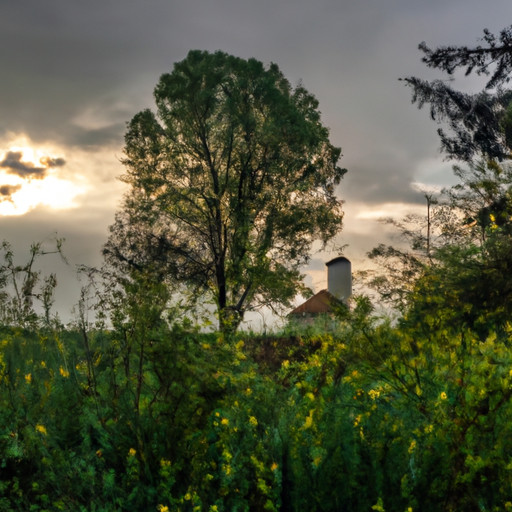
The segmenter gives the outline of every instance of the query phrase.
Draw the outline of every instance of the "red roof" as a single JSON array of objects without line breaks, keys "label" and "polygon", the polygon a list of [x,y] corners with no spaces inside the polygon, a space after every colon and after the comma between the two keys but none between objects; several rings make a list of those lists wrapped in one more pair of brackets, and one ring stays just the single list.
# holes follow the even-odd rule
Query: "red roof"
[{"label": "red roof", "polygon": [[337,302],[337,300],[329,291],[324,289],[319,292],[311,297],[306,301],[302,304],[297,307],[288,314],[291,315],[316,314],[325,313],[331,313],[332,309],[331,305],[333,302]]}]

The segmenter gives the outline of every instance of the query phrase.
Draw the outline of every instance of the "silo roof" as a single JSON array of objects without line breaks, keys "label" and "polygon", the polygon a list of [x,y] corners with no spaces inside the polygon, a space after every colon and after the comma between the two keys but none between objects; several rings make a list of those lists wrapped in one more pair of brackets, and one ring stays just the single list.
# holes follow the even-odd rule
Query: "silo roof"
[{"label": "silo roof", "polygon": [[342,262],[349,262],[350,264],[350,260],[343,256],[339,256],[327,262],[326,261],[326,266],[328,266],[335,263]]}]

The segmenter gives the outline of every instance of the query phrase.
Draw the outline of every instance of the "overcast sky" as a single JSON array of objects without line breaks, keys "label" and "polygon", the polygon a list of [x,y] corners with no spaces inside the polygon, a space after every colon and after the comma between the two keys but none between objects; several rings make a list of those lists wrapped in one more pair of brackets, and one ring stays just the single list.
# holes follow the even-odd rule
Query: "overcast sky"
[{"label": "overcast sky", "polygon": [[[21,255],[30,242],[57,234],[66,238],[65,251],[72,265],[101,263],[100,252],[124,188],[116,178],[124,171],[120,162],[126,123],[142,108],[153,107],[152,91],[162,73],[170,71],[174,62],[184,59],[190,49],[220,50],[245,58],[254,57],[267,64],[275,61],[293,85],[300,82],[319,99],[324,124],[330,127],[331,141],[344,150],[340,165],[349,169],[338,192],[345,203],[345,227],[338,243],[349,245],[344,252],[356,268],[364,265],[365,253],[387,236],[378,217],[403,214],[422,205],[422,196],[412,184],[446,185],[452,182],[451,165],[440,156],[435,126],[426,112],[411,105],[411,93],[398,79],[405,76],[438,77],[423,66],[417,46],[423,41],[432,46],[476,43],[485,27],[496,32],[512,23],[512,5],[509,0],[290,0],[88,0],[2,0],[0,8],[0,180],[0,238],[10,240]],[[316,291],[325,287],[322,256],[316,255],[312,263],[311,283]],[[76,301],[79,292],[71,276],[63,281],[67,306]]]}]

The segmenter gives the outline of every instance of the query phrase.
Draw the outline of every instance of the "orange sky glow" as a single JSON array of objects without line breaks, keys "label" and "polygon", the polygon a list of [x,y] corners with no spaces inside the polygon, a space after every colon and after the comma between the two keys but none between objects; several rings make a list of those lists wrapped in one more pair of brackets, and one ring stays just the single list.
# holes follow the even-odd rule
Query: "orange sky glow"
[{"label": "orange sky glow", "polygon": [[28,169],[32,168],[40,170],[40,176],[24,175],[13,171],[8,165],[0,166],[0,216],[16,216],[23,215],[37,207],[41,206],[56,210],[63,210],[77,207],[76,198],[86,192],[87,188],[84,178],[73,173],[66,176],[66,168],[64,164],[60,167],[52,167],[50,163],[60,157],[61,153],[50,148],[38,148],[31,146],[27,139],[22,138],[9,144],[7,150],[0,153],[0,163],[5,162],[8,154],[22,154],[18,162],[20,167]]}]

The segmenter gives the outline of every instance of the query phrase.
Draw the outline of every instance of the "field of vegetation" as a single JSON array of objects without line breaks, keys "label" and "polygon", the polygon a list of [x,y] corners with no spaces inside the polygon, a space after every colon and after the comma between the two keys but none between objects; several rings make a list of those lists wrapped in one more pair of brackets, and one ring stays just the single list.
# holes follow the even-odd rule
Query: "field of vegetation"
[{"label": "field of vegetation", "polygon": [[[75,321],[64,326],[51,308],[58,277],[40,271],[40,259],[63,254],[60,240],[53,248],[33,244],[26,263],[20,263],[6,241],[1,247],[0,284],[0,511],[77,511],[234,512],[238,511],[465,512],[512,510],[512,240],[511,95],[500,87],[508,82],[512,28],[496,37],[485,32],[486,49],[445,48],[439,53],[423,47],[427,64],[452,73],[458,66],[487,73],[491,63],[499,63],[488,85],[495,92],[472,96],[451,90],[448,84],[407,79],[419,104],[431,103],[433,117],[447,118],[455,139],[441,132],[445,152],[463,163],[454,169],[460,183],[439,197],[426,191],[426,215],[392,221],[408,244],[395,247],[380,245],[369,255],[380,269],[364,277],[365,289],[374,290],[374,296],[354,296],[349,307],[341,307],[327,328],[289,324],[273,334],[245,333],[239,329],[245,312],[265,304],[287,307],[297,292],[304,291],[301,271],[314,241],[328,242],[339,233],[343,216],[335,190],[346,170],[336,167],[340,151],[328,142],[328,131],[321,125],[316,99],[301,87],[293,90],[274,64],[268,70],[256,61],[194,51],[160,82],[155,92],[159,115],[144,110],[131,121],[126,138],[126,181],[131,187],[104,248],[105,267],[84,270],[91,279],[77,306]],[[206,328],[194,307],[207,299],[216,309],[217,328]]]},{"label": "field of vegetation", "polygon": [[[42,298],[52,280],[44,280],[27,266],[11,267],[26,292],[32,284],[32,299],[20,302],[15,296],[4,295],[4,324],[0,330],[0,510],[41,511],[67,510],[100,511],[224,511],[261,510],[376,511],[512,510],[511,481],[512,366],[509,277],[496,267],[510,262],[510,234],[492,224],[483,248],[446,247],[432,264],[421,266],[421,273],[407,289],[401,285],[402,313],[392,321],[374,314],[369,298],[355,297],[351,310],[341,310],[331,332],[291,325],[274,335],[206,333],[169,315],[165,285],[139,278],[111,297],[108,328],[99,321],[91,326],[83,315],[65,329],[52,315],[36,314],[34,297]],[[380,289],[392,297],[390,280]],[[25,305],[24,314],[14,318],[11,313]]]}]

